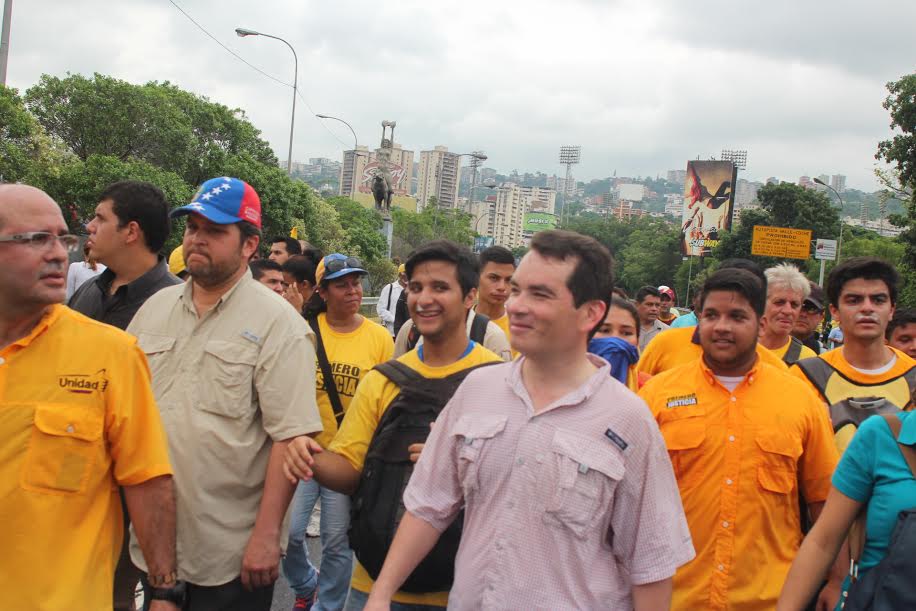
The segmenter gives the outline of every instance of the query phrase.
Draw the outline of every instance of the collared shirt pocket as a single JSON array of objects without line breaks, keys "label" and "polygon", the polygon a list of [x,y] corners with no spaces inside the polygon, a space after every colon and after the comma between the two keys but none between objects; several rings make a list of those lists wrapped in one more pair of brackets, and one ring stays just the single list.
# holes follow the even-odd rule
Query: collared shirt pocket
[{"label": "collared shirt pocket", "polygon": [[253,394],[254,376],[254,369],[257,362],[258,354],[256,347],[222,340],[211,340],[206,343],[201,368],[202,383],[211,391],[203,394],[200,408],[204,411],[232,418],[239,418],[250,412]]},{"label": "collared shirt pocket", "polygon": [[477,414],[473,416],[462,416],[453,427],[453,433],[457,438],[457,472],[466,500],[475,493],[479,486],[479,472],[482,455],[488,443],[503,432],[507,423],[507,416],[501,415],[485,416]]},{"label": "collared shirt pocket", "polygon": [[154,381],[163,373],[164,364],[169,354],[173,351],[176,341],[175,337],[145,333],[138,334],[138,345],[145,355],[150,369],[151,375]]},{"label": "collared shirt pocket", "polygon": [[23,488],[31,491],[64,495],[84,493],[92,470],[104,457],[105,447],[103,436],[103,415],[88,406],[61,404],[44,404],[36,407],[32,432],[29,441],[20,480]]},{"label": "collared shirt pocket", "polygon": [[578,539],[586,539],[596,523],[612,505],[613,494],[619,481],[624,477],[625,469],[621,454],[609,445],[570,431],[555,430],[551,444],[554,465],[548,464],[548,475],[556,478],[546,505],[545,523],[568,528]]},{"label": "collared shirt pocket", "polygon": [[756,443],[760,450],[760,461],[758,467],[758,482],[763,489],[770,492],[787,495],[795,490],[797,483],[797,461],[801,453],[801,447],[798,441],[794,439],[785,431],[761,431],[756,434]]},{"label": "collared shirt pocket", "polygon": [[703,480],[705,469],[703,453],[701,447],[706,438],[706,426],[705,409],[698,405],[679,407],[662,412],[659,416],[658,422],[680,489],[684,490],[692,487]]}]

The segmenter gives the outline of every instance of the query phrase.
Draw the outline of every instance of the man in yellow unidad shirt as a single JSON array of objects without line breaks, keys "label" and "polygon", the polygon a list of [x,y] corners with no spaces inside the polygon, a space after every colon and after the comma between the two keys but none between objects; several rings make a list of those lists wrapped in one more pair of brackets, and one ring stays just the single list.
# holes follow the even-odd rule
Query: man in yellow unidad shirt
[{"label": "man in yellow unidad shirt", "polygon": [[[395,360],[426,378],[440,379],[461,371],[501,360],[498,356],[469,339],[465,327],[465,315],[473,300],[472,289],[478,285],[477,267],[471,252],[448,241],[433,241],[415,251],[407,261],[408,291],[407,303],[411,318],[425,341],[420,346]],[[352,399],[337,435],[325,452],[313,439],[303,439],[288,451],[284,468],[291,481],[317,479],[320,484],[351,495],[359,485],[367,451],[382,418],[389,406],[400,394],[400,388],[379,371],[372,370],[365,375]],[[347,608],[363,608],[374,581],[362,565],[356,563]],[[398,603],[446,607],[448,600],[448,591],[419,593],[400,592],[392,599]],[[409,447],[413,461],[419,456],[423,444],[415,444]]]}]

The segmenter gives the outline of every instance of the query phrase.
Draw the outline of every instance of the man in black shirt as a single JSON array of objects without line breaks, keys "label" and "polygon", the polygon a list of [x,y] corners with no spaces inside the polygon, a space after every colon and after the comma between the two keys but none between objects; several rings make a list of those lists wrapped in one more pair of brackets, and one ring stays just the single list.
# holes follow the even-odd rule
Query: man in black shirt
[{"label": "man in black shirt", "polygon": [[[89,317],[125,330],[135,314],[148,298],[164,287],[182,283],[180,279],[170,273],[165,259],[159,255],[169,234],[170,226],[167,203],[161,190],[149,183],[134,181],[121,181],[108,186],[101,195],[93,219],[87,226],[90,255],[108,267],[103,273],[84,283],[72,296],[68,305],[73,309]],[[141,573],[131,562],[128,551],[129,537],[125,536],[114,579],[114,610],[134,610],[134,592]],[[122,493],[121,497],[126,533],[129,523],[129,515]]]},{"label": "man in black shirt", "polygon": [[102,274],[86,282],[74,293],[69,302],[71,308],[93,319],[125,329],[143,303],[160,289],[180,283],[179,279],[170,273],[166,261],[159,254],[169,234],[168,205],[161,190],[151,184],[137,181],[123,181],[109,185],[102,194],[93,219],[87,226],[89,237],[88,243],[91,256],[108,267]]}]

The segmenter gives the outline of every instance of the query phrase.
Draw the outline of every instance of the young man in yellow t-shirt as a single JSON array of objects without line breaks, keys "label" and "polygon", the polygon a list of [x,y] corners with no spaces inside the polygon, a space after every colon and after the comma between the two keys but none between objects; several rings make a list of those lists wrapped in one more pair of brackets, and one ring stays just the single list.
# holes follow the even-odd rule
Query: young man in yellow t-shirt
[{"label": "young man in yellow t-shirt", "polygon": [[[515,271],[515,259],[509,250],[501,246],[491,246],[482,251],[478,256],[480,267],[480,277],[478,291],[478,303],[475,308],[476,312],[486,316],[504,332],[507,339],[511,340],[508,318],[505,307],[509,295],[510,281]],[[513,349],[513,358],[518,354]]]},{"label": "young man in yellow t-shirt", "polygon": [[[408,297],[407,302],[411,317],[424,339],[423,345],[399,357],[398,361],[426,378],[439,379],[470,368],[501,360],[498,356],[469,339],[465,327],[466,311],[471,307],[478,274],[473,255],[465,248],[446,241],[436,241],[427,244],[413,253],[406,263]],[[400,388],[378,371],[370,371],[365,375],[351,401],[338,433],[325,451],[312,439],[299,444],[288,453],[285,468],[292,481],[315,478],[323,486],[348,494],[353,493],[359,484],[367,451],[383,415],[400,392]],[[346,609],[362,609],[374,582],[363,566],[356,563]],[[445,608],[448,600],[448,591],[420,593],[398,592],[391,609],[401,606],[424,605]],[[421,443],[409,447],[414,461],[422,449]]]}]

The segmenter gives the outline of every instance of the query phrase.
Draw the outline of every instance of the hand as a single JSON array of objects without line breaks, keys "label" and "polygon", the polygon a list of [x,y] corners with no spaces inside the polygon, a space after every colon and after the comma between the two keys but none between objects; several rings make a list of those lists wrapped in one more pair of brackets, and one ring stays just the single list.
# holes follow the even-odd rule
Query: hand
[{"label": "hand", "polygon": [[[425,445],[424,443],[417,443],[411,444],[408,448],[409,458],[413,464],[417,462],[423,449]],[[435,420],[429,424],[431,431],[435,422]]]},{"label": "hand", "polygon": [[295,485],[299,480],[308,481],[314,476],[311,468],[314,462],[314,455],[323,451],[320,445],[312,438],[305,436],[295,438],[288,444],[283,465],[283,473],[290,482]]},{"label": "hand", "polygon": [[390,601],[384,600],[380,596],[373,597],[370,592],[370,595],[365,606],[363,607],[363,611],[390,611]]},{"label": "hand", "polygon": [[245,549],[242,562],[241,580],[244,588],[250,590],[269,586],[277,580],[279,574],[280,552],[278,537],[266,536],[253,532]]},{"label": "hand", "polygon": [[301,312],[304,304],[304,300],[295,283],[290,283],[284,291],[283,296],[296,310],[297,312]]},{"label": "hand", "polygon": [[167,601],[157,600],[151,600],[150,603],[149,611],[182,611],[179,607],[172,603]]},{"label": "hand", "polygon": [[839,580],[831,577],[818,596],[816,604],[816,611],[832,611],[841,597],[843,580]]}]

